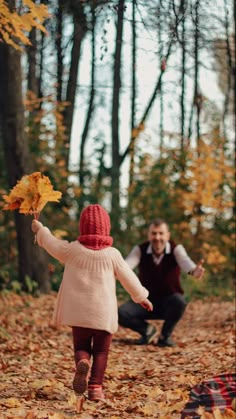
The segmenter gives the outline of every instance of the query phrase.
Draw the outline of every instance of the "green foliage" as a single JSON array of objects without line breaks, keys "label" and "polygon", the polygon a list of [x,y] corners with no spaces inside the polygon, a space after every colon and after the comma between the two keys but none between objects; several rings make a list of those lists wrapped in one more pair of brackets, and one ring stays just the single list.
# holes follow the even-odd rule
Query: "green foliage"
[{"label": "green foliage", "polygon": [[235,284],[232,278],[228,277],[222,278],[217,280],[217,277],[212,277],[207,271],[204,278],[204,279],[200,281],[186,274],[182,274],[182,285],[185,292],[185,296],[188,301],[195,299],[202,299],[206,297],[219,297],[225,300],[233,300],[235,297]]},{"label": "green foliage", "polygon": [[22,284],[18,281],[17,281],[14,280],[10,282],[10,287],[9,289],[18,294],[22,291]]},{"label": "green foliage", "polygon": [[25,289],[27,293],[34,294],[35,294],[37,290],[38,292],[38,286],[37,282],[33,280],[28,276],[26,276],[25,279]]}]

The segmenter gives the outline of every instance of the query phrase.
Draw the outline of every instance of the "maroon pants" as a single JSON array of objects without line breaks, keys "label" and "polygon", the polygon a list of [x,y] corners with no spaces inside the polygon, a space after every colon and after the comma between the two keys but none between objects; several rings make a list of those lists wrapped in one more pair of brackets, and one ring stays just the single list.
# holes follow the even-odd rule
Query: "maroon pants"
[{"label": "maroon pants", "polygon": [[89,328],[77,327],[72,327],[73,340],[75,360],[76,365],[81,359],[85,359],[90,360],[91,356],[93,358],[91,372],[89,380],[89,384],[96,384],[101,385],[103,382],[105,372],[107,364],[109,350],[112,339],[112,334],[102,330],[98,330]]}]

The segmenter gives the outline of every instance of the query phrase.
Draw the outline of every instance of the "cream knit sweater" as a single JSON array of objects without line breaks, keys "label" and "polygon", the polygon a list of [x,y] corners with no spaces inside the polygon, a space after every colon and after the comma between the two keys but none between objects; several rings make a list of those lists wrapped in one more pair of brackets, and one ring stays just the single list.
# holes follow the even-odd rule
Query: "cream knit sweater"
[{"label": "cream knit sweater", "polygon": [[87,248],[80,244],[77,240],[72,242],[55,238],[51,233],[49,229],[38,222],[39,229],[37,233],[37,242],[42,247],[52,256],[65,265],[62,281],[60,287],[53,316],[53,320],[56,325],[63,325],[87,327],[102,330],[113,333],[118,329],[118,316],[116,292],[116,277],[130,295],[134,302],[139,303],[143,301],[148,295],[148,291],[141,284],[138,278],[125,261],[118,250],[112,246],[101,250],[92,250]]}]

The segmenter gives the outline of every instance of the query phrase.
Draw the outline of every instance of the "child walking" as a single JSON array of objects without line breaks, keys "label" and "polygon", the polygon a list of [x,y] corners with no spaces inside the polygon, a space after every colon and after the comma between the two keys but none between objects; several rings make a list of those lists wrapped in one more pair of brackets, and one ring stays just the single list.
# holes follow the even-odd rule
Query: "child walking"
[{"label": "child walking", "polygon": [[118,313],[116,291],[116,277],[130,295],[134,302],[139,303],[148,311],[152,311],[152,303],[147,299],[148,291],[141,284],[138,278],[125,261],[118,250],[112,246],[113,240],[110,234],[111,225],[109,215],[102,206],[97,204],[86,207],[80,215],[79,227],[80,233],[77,240],[70,242],[55,238],[51,233],[48,228],[43,226],[41,222],[33,219],[32,230],[36,235],[38,244],[42,247],[52,256],[64,264],[64,270],[63,277],[58,294],[53,317],[54,324],[71,326],[72,330],[75,364],[76,370],[73,382],[73,389],[78,394],[83,394],[88,388],[88,398],[93,401],[104,399],[103,388],[103,383],[112,336],[118,328]]}]

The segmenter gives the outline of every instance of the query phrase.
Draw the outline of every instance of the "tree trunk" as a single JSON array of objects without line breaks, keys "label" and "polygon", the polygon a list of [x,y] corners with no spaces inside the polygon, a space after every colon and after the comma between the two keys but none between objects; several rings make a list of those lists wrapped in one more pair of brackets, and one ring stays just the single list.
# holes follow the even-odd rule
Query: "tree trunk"
[{"label": "tree trunk", "polygon": [[91,44],[92,48],[91,67],[91,83],[89,103],[84,127],[81,138],[80,151],[79,177],[79,184],[82,189],[82,193],[80,201],[83,208],[84,195],[83,191],[84,177],[84,162],[85,146],[88,135],[90,125],[93,113],[95,90],[94,82],[95,84],[95,46],[96,42],[95,33],[96,18],[95,9],[95,5],[91,5],[92,21],[92,29]]},{"label": "tree trunk", "polygon": [[[195,35],[194,42],[194,89],[193,108],[192,117],[195,108],[196,111],[196,150],[199,157],[201,152],[200,147],[201,138],[200,121],[200,117],[202,102],[202,98],[199,89],[199,16],[200,0],[196,0],[194,7],[194,13],[195,11],[194,18],[195,30],[194,37]],[[195,248],[199,247],[199,243],[201,243],[202,227],[201,218],[202,212],[201,207],[201,203],[197,203],[195,206],[196,226],[196,232],[194,238]]]},{"label": "tree trunk", "polygon": [[181,116],[180,114],[181,136],[181,142],[180,146],[181,150],[180,157],[180,163],[183,174],[185,172],[186,158],[186,151],[187,143],[186,145],[185,126],[185,120],[186,114],[185,105],[186,85],[185,87],[186,77],[186,45],[185,12],[185,6],[186,8],[185,0],[182,0],[180,6],[180,12],[182,16],[181,46],[181,52],[182,56],[181,63],[181,87],[180,108]]},{"label": "tree trunk", "polygon": [[194,50],[195,54],[195,86],[194,99],[197,112],[196,129],[197,139],[197,143],[199,143],[200,138],[201,134],[200,129],[200,123],[201,101],[201,96],[199,90],[199,12],[200,0],[196,0],[195,11],[195,46]]},{"label": "tree trunk", "polygon": [[136,6],[136,0],[132,0],[132,71],[132,86],[131,109],[131,135],[132,147],[130,151],[130,157],[129,180],[129,186],[132,186],[133,182],[134,174],[134,166],[135,146],[134,139],[135,135],[134,133],[135,125],[136,103],[136,86],[137,80],[136,82],[137,61],[136,57],[137,53],[136,42],[136,20],[135,16]]},{"label": "tree trunk", "polygon": [[[22,88],[21,59],[20,54],[10,46],[2,43],[0,46],[0,78],[1,82],[0,87],[0,121],[3,145],[7,170],[9,186],[10,188],[14,187],[24,174],[32,172],[32,159],[30,159],[29,152],[24,136],[24,110],[22,98]],[[19,268],[19,280],[22,284],[24,289],[26,289],[26,280],[30,279],[37,282],[40,290],[43,292],[48,292],[50,288],[49,275],[47,263],[47,256],[39,247],[34,244],[34,238],[31,229],[31,224],[32,218],[15,212],[15,218],[18,248]]]},{"label": "tree trunk", "polygon": [[[160,158],[162,155],[164,137],[163,133],[164,113],[164,101],[163,92],[162,79],[160,80],[159,97],[160,108],[159,127],[160,148]],[[159,52],[159,59],[160,63],[162,63],[163,57],[163,49],[162,32],[163,30],[162,25],[161,12],[162,2],[160,2],[160,3],[157,10],[158,24],[158,32]]]},{"label": "tree trunk", "polygon": [[56,40],[57,62],[57,101],[60,102],[62,101],[62,90],[63,70],[63,55],[62,50],[63,22],[63,14],[60,2],[59,0],[57,15],[57,27]]},{"label": "tree trunk", "polygon": [[185,69],[186,61],[186,45],[185,24],[185,0],[182,0],[181,5],[181,11],[183,16],[182,21],[182,31],[181,36],[182,34],[181,45],[182,60],[181,63],[181,98],[180,102],[181,114],[181,153],[183,153],[185,148],[185,83],[186,67]]},{"label": "tree trunk", "polygon": [[39,88],[37,74],[37,58],[36,60],[37,52],[36,29],[37,28],[33,28],[29,36],[31,44],[27,49],[28,55],[28,61],[29,65],[28,70],[28,90],[32,91],[38,98],[39,94]]},{"label": "tree trunk", "polygon": [[[66,100],[69,104],[65,109],[64,114],[64,122],[66,129],[66,142],[64,152],[66,163],[69,168],[69,144],[71,136],[72,127],[74,111],[77,86],[77,80],[79,64],[79,61],[81,53],[81,46],[82,40],[85,34],[85,30],[79,21],[78,16],[74,16],[74,25],[73,42],[71,54],[70,68],[68,81],[67,85]],[[80,19],[84,19],[83,15]],[[82,14],[81,10],[78,11]]]},{"label": "tree trunk", "polygon": [[194,7],[194,13],[195,11],[194,20],[195,29],[194,48],[194,90],[193,101],[191,110],[190,115],[189,127],[188,136],[188,141],[190,142],[192,134],[192,126],[194,113],[194,109],[196,109],[196,130],[197,144],[200,138],[200,114],[202,102],[201,99],[202,99],[199,90],[199,79],[198,81],[199,75],[199,14],[200,0],[196,0]]},{"label": "tree trunk", "polygon": [[[234,117],[235,115],[236,116],[236,6],[236,2],[234,2],[234,65],[232,71],[233,71],[234,87]],[[236,117],[235,118],[234,120],[235,122],[235,134],[236,132]]]},{"label": "tree trunk", "polygon": [[[33,94],[33,101],[40,97],[41,85],[41,79],[39,78],[40,70],[37,57],[39,56],[38,52],[38,48],[37,31],[34,27],[29,35],[31,45],[27,47],[28,63],[27,81],[28,85],[28,93],[29,93]],[[29,128],[28,135],[29,141],[31,141],[32,146],[31,150],[37,152],[38,148],[38,142],[35,142],[35,138],[39,139],[41,121],[38,120],[38,113],[42,103],[38,103],[38,108],[36,105],[32,107],[28,113],[28,119],[27,124]],[[29,100],[32,100],[31,94],[29,94]]]},{"label": "tree trunk", "polygon": [[227,134],[226,121],[228,113],[229,113],[230,95],[231,94],[233,77],[232,78],[233,70],[232,55],[230,45],[230,31],[229,14],[226,1],[224,1],[225,21],[225,25],[226,47],[226,54],[228,67],[227,70],[227,85],[225,95],[224,105],[223,116],[223,134],[226,142]]},{"label": "tree trunk", "polygon": [[112,158],[111,179],[112,201],[112,213],[115,214],[116,212],[116,217],[112,220],[113,222],[114,229],[119,229],[120,221],[120,165],[119,142],[119,107],[120,99],[121,77],[121,60],[122,40],[123,26],[124,10],[125,0],[119,0],[118,4],[118,8],[117,15],[118,13],[116,36],[116,47],[114,57],[113,89],[112,112]]}]

